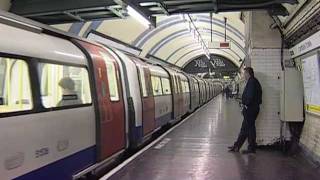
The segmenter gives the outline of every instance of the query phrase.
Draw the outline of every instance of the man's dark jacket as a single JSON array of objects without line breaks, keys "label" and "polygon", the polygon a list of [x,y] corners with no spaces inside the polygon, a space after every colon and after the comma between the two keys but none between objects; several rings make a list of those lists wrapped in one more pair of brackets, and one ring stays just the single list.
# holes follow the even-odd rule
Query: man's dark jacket
[{"label": "man's dark jacket", "polygon": [[242,96],[242,104],[243,104],[248,107],[259,107],[259,106],[262,102],[262,90],[261,86],[259,82],[255,77],[252,76],[249,78],[243,93]]}]

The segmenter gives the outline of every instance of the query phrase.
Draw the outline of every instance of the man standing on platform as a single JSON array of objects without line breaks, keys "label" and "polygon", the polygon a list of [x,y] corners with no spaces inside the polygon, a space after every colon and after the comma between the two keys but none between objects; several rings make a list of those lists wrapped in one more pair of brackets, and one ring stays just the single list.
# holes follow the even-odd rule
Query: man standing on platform
[{"label": "man standing on platform", "polygon": [[233,146],[228,147],[230,152],[239,152],[239,150],[247,138],[248,138],[248,149],[242,152],[242,153],[246,154],[251,153],[255,153],[256,143],[256,132],[255,121],[258,115],[260,108],[261,107],[259,107],[262,102],[262,89],[260,84],[258,80],[254,77],[254,73],[253,68],[249,67],[247,67],[243,70],[245,70],[244,75],[247,82],[246,86],[242,95],[242,100],[243,108],[242,113],[244,117],[244,119],[242,123],[241,129],[236,142],[235,142]]}]

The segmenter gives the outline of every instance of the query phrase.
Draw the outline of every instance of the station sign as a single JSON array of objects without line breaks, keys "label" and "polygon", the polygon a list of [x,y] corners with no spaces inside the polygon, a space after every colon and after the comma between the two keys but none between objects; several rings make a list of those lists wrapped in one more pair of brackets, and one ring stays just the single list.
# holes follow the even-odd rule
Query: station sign
[{"label": "station sign", "polygon": [[208,44],[208,48],[211,49],[230,49],[230,42],[213,41],[211,41],[213,42],[209,41]]},{"label": "station sign", "polygon": [[319,47],[320,45],[320,31],[318,31],[318,32],[314,34],[308,38],[294,46],[294,47],[290,49],[290,54],[292,58],[294,58],[302,55],[306,53]]}]

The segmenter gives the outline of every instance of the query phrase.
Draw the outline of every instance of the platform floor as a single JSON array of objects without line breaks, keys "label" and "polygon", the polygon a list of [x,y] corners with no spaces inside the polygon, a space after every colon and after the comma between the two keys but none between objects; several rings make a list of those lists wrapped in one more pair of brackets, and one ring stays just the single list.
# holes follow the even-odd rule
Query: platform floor
[{"label": "platform floor", "polygon": [[238,133],[241,125],[242,118],[238,104],[232,99],[227,101],[223,96],[218,96],[205,107],[201,109],[186,121],[170,133],[159,143],[149,149],[115,174],[109,179],[114,180],[213,180],[303,180],[320,180],[320,174],[313,166],[303,159],[295,157],[288,157],[277,151],[257,150],[257,153],[253,155],[243,155],[239,153],[231,153],[227,152],[227,146],[232,144]]}]

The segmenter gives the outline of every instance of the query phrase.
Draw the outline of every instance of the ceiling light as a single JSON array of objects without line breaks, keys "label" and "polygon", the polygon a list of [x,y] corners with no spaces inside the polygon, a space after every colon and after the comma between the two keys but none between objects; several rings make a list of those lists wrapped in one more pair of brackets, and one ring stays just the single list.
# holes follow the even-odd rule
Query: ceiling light
[{"label": "ceiling light", "polygon": [[147,27],[149,27],[150,23],[151,24],[149,20],[148,20],[133,8],[132,7],[128,5],[127,7],[127,11],[130,16],[131,16],[143,25]]}]

